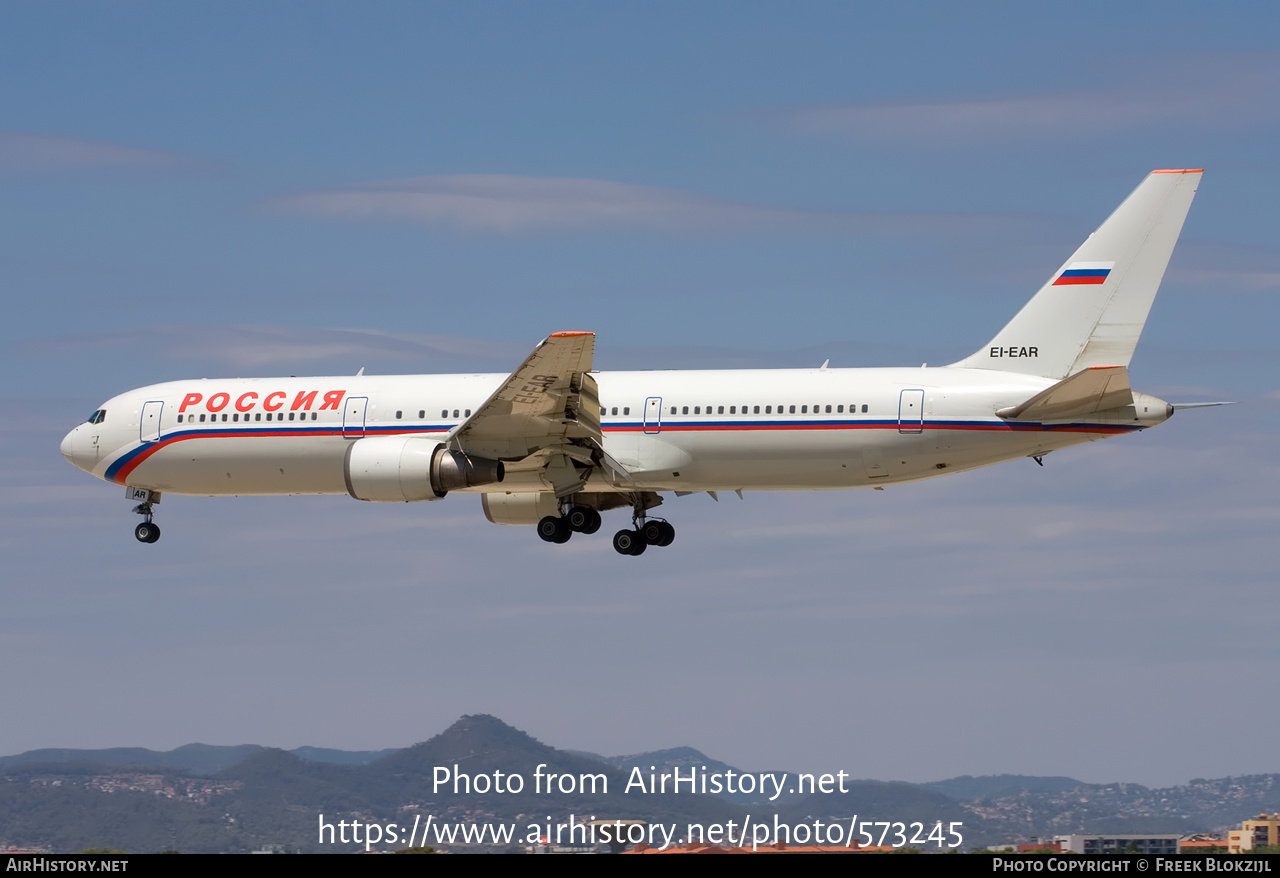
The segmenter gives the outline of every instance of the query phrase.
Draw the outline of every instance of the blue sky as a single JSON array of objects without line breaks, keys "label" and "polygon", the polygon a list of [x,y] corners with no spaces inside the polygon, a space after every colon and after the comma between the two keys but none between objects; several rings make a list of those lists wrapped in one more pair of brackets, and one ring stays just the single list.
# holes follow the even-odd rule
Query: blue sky
[{"label": "blue sky", "polygon": [[[1170,784],[1193,777],[1280,771],[1280,764],[1237,746],[1240,729],[1274,729],[1280,716],[1256,686],[1280,670],[1275,582],[1277,374],[1280,24],[1273,4],[858,4],[689,4],[9,3],[0,9],[0,257],[4,281],[4,611],[0,663],[10,671],[0,753],[40,747],[174,746],[192,741],[377,748],[424,740],[463,713],[491,712],[555,745],[617,754],[687,744],[748,769],[787,768],[910,781],[1003,771]],[[983,344],[1153,167],[1207,168],[1132,368],[1134,386],[1172,400],[1239,399],[1233,408],[1183,412],[1157,430],[1030,462],[887,491],[680,498],[663,507],[681,533],[668,551],[620,559],[603,538],[546,546],[530,531],[489,526],[475,498],[387,509],[342,498],[164,499],[162,543],[139,547],[121,492],[69,467],[56,452],[61,435],[114,393],[167,379],[237,375],[508,371],[549,331],[595,330],[599,369],[950,363]]]}]

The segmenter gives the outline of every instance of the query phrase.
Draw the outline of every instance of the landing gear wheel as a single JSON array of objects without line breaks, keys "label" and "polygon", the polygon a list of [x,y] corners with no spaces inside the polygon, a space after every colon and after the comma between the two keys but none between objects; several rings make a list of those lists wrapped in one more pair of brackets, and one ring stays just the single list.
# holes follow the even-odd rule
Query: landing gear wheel
[{"label": "landing gear wheel", "polygon": [[661,547],[669,546],[675,539],[675,529],[670,523],[660,520],[646,522],[641,531],[646,542],[650,545]]},{"label": "landing gear wheel", "polygon": [[538,536],[545,541],[560,544],[567,542],[573,533],[567,519],[554,516],[546,516],[540,520],[537,526]]},{"label": "landing gear wheel", "polygon": [[148,543],[155,543],[160,537],[160,528],[156,524],[149,522],[139,523],[135,528],[135,537],[139,542]]},{"label": "landing gear wheel", "polygon": [[647,544],[662,547],[669,546],[674,539],[675,533],[674,527],[665,521],[659,520],[648,521],[639,529]]},{"label": "landing gear wheel", "polygon": [[643,553],[647,545],[642,533],[636,530],[619,530],[613,538],[613,546],[619,554],[637,556]]},{"label": "landing gear wheel", "polygon": [[598,511],[590,507],[577,506],[572,508],[565,517],[570,528],[574,531],[586,534],[592,534],[598,531],[602,523],[602,519]]}]

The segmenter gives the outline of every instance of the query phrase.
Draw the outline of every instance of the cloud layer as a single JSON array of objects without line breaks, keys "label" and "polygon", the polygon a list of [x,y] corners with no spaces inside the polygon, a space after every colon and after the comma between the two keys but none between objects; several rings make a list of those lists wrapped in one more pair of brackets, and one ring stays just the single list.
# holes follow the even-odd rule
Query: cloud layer
[{"label": "cloud layer", "polygon": [[400,333],[361,329],[334,329],[253,325],[177,326],[153,326],[84,336],[43,339],[32,344],[44,351],[79,350],[93,347],[116,350],[144,345],[158,356],[172,360],[203,360],[249,371],[270,366],[340,360],[390,360],[425,363],[441,360],[492,360],[512,369],[526,352],[515,345],[485,339]]},{"label": "cloud layer", "polygon": [[1016,140],[1092,138],[1165,122],[1236,126],[1274,122],[1278,113],[1273,96],[1280,85],[1280,58],[1270,54],[1185,59],[1161,63],[1154,72],[1101,88],[1026,95],[993,96],[939,101],[855,104],[795,109],[779,113],[784,125],[797,133],[835,136],[858,142],[932,144],[940,147]]},{"label": "cloud layer", "polygon": [[776,232],[894,235],[930,233],[952,235],[1017,226],[1013,218],[964,214],[908,214],[806,210],[726,201],[677,190],[592,179],[487,174],[432,176],[366,183],[338,189],[308,192],[276,198],[266,204],[269,210],[314,217],[403,221],[449,226],[466,231],[514,233],[626,229],[671,232]]},{"label": "cloud layer", "polygon": [[57,136],[16,132],[0,132],[0,173],[19,174],[38,174],[91,169],[131,169],[174,170],[195,165],[197,160],[178,154],[99,141]]}]

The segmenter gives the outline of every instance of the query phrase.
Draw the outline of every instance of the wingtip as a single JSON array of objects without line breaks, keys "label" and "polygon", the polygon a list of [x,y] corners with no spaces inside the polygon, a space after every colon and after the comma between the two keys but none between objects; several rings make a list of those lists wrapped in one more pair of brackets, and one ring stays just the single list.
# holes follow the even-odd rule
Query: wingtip
[{"label": "wingtip", "polygon": [[552,333],[549,337],[553,338],[564,337],[589,336],[594,336],[595,333],[590,331],[563,331]]},{"label": "wingtip", "polygon": [[1154,174],[1180,174],[1203,173],[1204,169],[1202,168],[1195,169],[1159,169],[1151,171]]}]

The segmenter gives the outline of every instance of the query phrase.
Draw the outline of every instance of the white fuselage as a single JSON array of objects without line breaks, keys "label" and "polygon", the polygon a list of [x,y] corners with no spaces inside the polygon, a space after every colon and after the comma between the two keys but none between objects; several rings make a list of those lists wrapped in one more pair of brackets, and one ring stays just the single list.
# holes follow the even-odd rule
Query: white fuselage
[{"label": "white fuselage", "polygon": [[[1023,401],[1054,383],[1053,378],[977,369],[923,368],[616,372],[592,373],[598,386],[605,451],[630,477],[625,483],[607,467],[593,470],[585,491],[813,490],[854,488],[918,480],[1029,456],[1158,424],[1169,416],[1164,404],[1144,406],[1141,394],[1129,409],[1065,421],[1008,421],[994,412]],[[179,381],[145,387],[107,400],[96,420],[77,426],[62,442],[62,453],[77,466],[102,479],[159,492],[194,495],[345,494],[344,458],[351,443],[368,436],[407,435],[443,438],[488,399],[506,375],[365,376]],[[505,481],[467,490],[516,493],[550,490],[540,471],[509,464]]]}]

